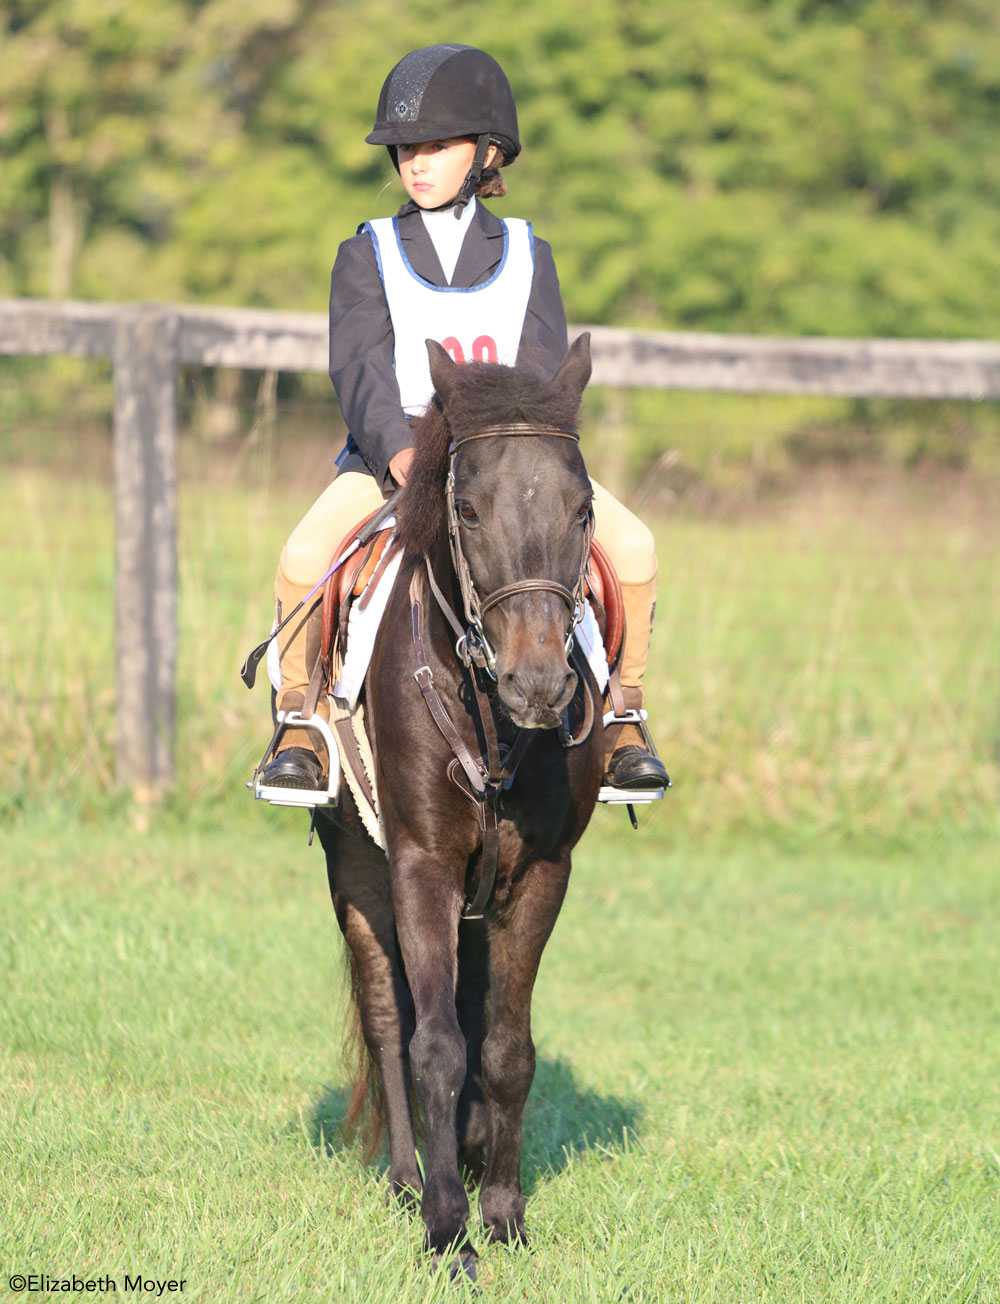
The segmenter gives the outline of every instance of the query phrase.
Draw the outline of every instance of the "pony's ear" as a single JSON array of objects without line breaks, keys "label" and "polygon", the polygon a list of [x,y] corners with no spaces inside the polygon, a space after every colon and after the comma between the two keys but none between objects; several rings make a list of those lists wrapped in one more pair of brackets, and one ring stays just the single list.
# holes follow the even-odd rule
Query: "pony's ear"
[{"label": "pony's ear", "polygon": [[591,337],[589,332],[584,332],[576,338],[554,378],[554,383],[569,396],[578,402],[590,378],[592,372],[590,346]]},{"label": "pony's ear", "polygon": [[432,339],[426,339],[425,343],[427,347],[431,377],[435,390],[442,398],[446,399],[451,391],[459,364],[454,362],[447,350],[437,341]]}]

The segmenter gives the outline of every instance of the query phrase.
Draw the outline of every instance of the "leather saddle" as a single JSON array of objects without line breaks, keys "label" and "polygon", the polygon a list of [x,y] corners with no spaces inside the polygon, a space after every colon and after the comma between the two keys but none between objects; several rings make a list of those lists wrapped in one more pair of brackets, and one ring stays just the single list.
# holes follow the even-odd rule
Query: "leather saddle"
[{"label": "leather saddle", "polygon": [[[348,618],[351,604],[363,594],[384,561],[389,561],[388,546],[394,536],[390,527],[376,534],[366,547],[361,548],[327,580],[323,593],[322,614],[322,656],[327,665],[338,634],[342,647],[346,639]],[[336,562],[356,539],[360,531],[376,513],[377,509],[357,523],[342,540],[334,553],[332,561]]]},{"label": "leather saddle", "polygon": [[[380,574],[389,558],[388,546],[393,536],[390,528],[377,533],[367,546],[360,549],[328,579],[324,589],[322,611],[322,656],[327,665],[338,635],[342,648],[346,640],[348,617],[352,603],[362,597],[376,573]],[[614,668],[620,655],[625,629],[623,597],[618,576],[606,550],[597,539],[592,539],[589,565],[586,577],[587,594],[602,634],[609,668]],[[355,525],[342,540],[332,558],[335,563],[355,540],[359,532],[376,512],[372,512]]]},{"label": "leather saddle", "polygon": [[614,668],[620,656],[625,632],[624,602],[619,577],[606,550],[595,537],[591,542],[590,561],[586,577],[587,595],[595,614],[605,647],[609,670]]}]

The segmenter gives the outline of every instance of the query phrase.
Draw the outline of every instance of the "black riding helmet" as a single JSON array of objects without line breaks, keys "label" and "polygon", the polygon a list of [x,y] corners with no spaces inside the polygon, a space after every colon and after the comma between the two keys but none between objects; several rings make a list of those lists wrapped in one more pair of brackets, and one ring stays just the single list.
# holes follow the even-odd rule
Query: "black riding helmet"
[{"label": "black riding helmet", "polygon": [[470,199],[478,183],[490,142],[499,146],[502,166],[512,161],[521,152],[515,103],[509,81],[497,61],[480,49],[463,45],[439,44],[411,51],[391,70],[381,89],[373,131],[365,138],[368,144],[385,145],[398,172],[397,146],[458,137],[477,138],[476,159],[455,202],[456,212]]}]

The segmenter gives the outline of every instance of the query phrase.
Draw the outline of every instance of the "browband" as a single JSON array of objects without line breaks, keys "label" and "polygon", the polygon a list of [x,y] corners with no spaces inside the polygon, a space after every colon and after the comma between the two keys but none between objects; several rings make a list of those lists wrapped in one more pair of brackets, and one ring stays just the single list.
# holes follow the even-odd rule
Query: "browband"
[{"label": "browband", "polygon": [[461,444],[479,439],[502,436],[535,436],[567,438],[579,442],[579,433],[554,427],[533,425],[526,423],[514,423],[512,424],[490,426],[477,431],[453,436],[449,446],[449,455],[453,454]]}]

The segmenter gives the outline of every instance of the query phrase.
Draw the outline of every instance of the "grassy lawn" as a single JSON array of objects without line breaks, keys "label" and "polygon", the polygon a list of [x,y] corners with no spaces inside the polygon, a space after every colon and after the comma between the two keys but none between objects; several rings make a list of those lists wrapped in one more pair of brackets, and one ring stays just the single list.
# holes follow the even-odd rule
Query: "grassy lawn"
[{"label": "grassy lawn", "polygon": [[[791,1304],[994,1302],[1000,1289],[1000,1061],[997,725],[1000,696],[1000,526],[995,484],[968,476],[816,476],[790,495],[721,515],[678,511],[657,521],[662,583],[649,687],[655,729],[677,787],[633,836],[621,812],[599,811],[578,855],[569,899],[544,960],[534,1007],[539,1066],[525,1127],[531,1253],[485,1250],[479,1278],[491,1298]],[[266,626],[276,548],[310,493],[274,483],[266,457],[253,455],[227,473],[189,474],[181,487],[178,785],[161,809],[137,814],[114,788],[111,501],[103,480],[12,463],[0,483],[0,562],[7,605],[0,633],[0,864],[0,1257],[9,1274],[185,1280],[184,1296],[208,1300],[422,1301],[456,1296],[419,1261],[420,1227],[383,1202],[380,1170],[341,1140],[343,983],[320,853],[306,848],[302,818],[254,806],[240,789],[267,737],[265,693],[246,694],[235,671]]]},{"label": "grassy lawn", "polygon": [[[493,1299],[748,1301],[985,1301],[997,1298],[1000,1159],[995,843],[955,837],[904,856],[851,853],[815,843],[788,852],[759,837],[705,848],[658,835],[624,844],[625,829],[603,815],[579,852],[570,897],[545,958],[534,1004],[539,1066],[526,1124],[525,1173],[534,1246],[528,1255],[487,1248],[479,1278]],[[320,852],[263,813],[254,838],[170,829],[135,838],[120,830],[23,826],[1,846],[7,870],[0,899],[6,995],[0,1020],[0,1248],[8,1272],[186,1279],[185,1296],[198,1299],[435,1300],[455,1296],[419,1264],[419,1225],[383,1203],[379,1173],[339,1137],[344,1077],[338,1056],[343,989]]]}]

